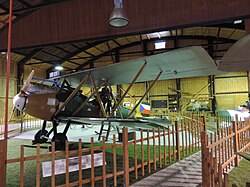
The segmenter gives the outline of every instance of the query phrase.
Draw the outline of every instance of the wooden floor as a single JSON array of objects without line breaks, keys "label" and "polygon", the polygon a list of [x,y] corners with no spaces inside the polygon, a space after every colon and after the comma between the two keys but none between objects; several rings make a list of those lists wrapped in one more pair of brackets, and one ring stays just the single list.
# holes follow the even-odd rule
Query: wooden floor
[{"label": "wooden floor", "polygon": [[202,181],[201,164],[201,152],[199,152],[186,158],[177,163],[174,164],[164,169],[145,178],[138,182],[131,185],[131,187],[163,187],[167,186],[176,187],[196,187],[201,186]]}]

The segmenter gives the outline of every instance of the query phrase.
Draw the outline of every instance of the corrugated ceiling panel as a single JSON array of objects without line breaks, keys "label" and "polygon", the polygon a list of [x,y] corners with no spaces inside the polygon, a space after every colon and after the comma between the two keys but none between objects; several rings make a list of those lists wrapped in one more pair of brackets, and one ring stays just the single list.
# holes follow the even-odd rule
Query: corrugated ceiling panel
[{"label": "corrugated ceiling panel", "polygon": [[114,41],[110,40],[108,43],[111,49],[113,49],[119,47]]},{"label": "corrugated ceiling panel", "polygon": [[64,62],[63,65],[65,67],[70,69],[74,69],[78,67],[79,66],[69,62]]},{"label": "corrugated ceiling panel", "polygon": [[[101,51],[104,52],[109,51],[109,48],[106,42],[101,44],[100,44],[94,47]],[[112,50],[111,46],[110,47]]]},{"label": "corrugated ceiling panel", "polygon": [[124,38],[118,38],[117,41],[122,45],[128,44],[130,42]]},{"label": "corrugated ceiling panel", "polygon": [[244,30],[237,30],[231,37],[231,39],[238,40],[245,36],[246,35],[246,31]]},{"label": "corrugated ceiling panel", "polygon": [[96,56],[102,54],[100,53],[104,52],[99,49],[93,48],[91,48],[87,50],[86,51]]},{"label": "corrugated ceiling panel", "polygon": [[135,42],[138,41],[137,37],[133,36],[127,36],[129,37],[125,37],[131,42]]}]

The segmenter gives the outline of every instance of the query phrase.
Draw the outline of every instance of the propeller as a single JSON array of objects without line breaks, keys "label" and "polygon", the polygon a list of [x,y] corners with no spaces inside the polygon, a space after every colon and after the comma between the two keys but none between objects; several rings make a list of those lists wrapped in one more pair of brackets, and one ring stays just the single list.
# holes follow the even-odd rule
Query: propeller
[{"label": "propeller", "polygon": [[13,98],[13,103],[14,107],[11,115],[11,118],[13,114],[16,108],[18,110],[21,112],[23,111],[28,101],[27,97],[27,93],[26,93],[28,90],[29,89],[31,80],[34,74],[34,70],[32,70],[28,77],[19,93]]},{"label": "propeller", "polygon": [[10,117],[8,121],[8,124],[10,122],[14,114],[16,108],[14,107],[13,107]]},{"label": "propeller", "polygon": [[29,90],[28,89],[30,86],[31,79],[32,79],[34,74],[34,70],[32,70],[27,79],[24,83],[24,84],[20,92],[18,93],[19,97],[22,97],[28,94],[25,93]]}]

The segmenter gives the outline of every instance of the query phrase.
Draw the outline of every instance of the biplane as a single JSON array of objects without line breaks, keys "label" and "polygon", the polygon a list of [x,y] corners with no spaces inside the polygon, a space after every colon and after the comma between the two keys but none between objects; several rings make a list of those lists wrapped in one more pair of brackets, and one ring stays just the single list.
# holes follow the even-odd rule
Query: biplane
[{"label": "biplane", "polygon": [[[97,68],[81,71],[66,75],[61,76],[48,81],[51,85],[45,84],[46,81],[39,83],[31,83],[34,71],[32,71],[20,92],[14,98],[13,103],[15,108],[20,111],[24,111],[30,115],[44,120],[43,126],[36,134],[32,143],[43,143],[47,142],[49,136],[53,131],[54,135],[51,141],[55,141],[57,149],[63,149],[65,140],[68,140],[66,135],[71,123],[87,124],[99,122],[103,129],[104,122],[108,122],[108,124],[114,123],[116,127],[125,126],[131,124],[137,123],[142,126],[146,124],[167,127],[171,122],[167,120],[160,120],[148,119],[143,117],[139,118],[134,118],[136,109],[153,86],[157,80],[175,79],[179,78],[199,76],[206,76],[220,73],[214,61],[202,47],[192,46],[150,56]],[[134,83],[151,81],[150,86],[146,89],[144,94],[135,105],[132,109],[125,109],[121,104],[126,95],[129,91]],[[110,89],[110,96],[114,104],[107,113],[106,103],[100,90],[103,87]],[[115,97],[112,91],[111,85],[120,85],[123,84],[130,84],[119,99]],[[90,87],[93,91],[89,96],[82,95],[81,88],[85,86]],[[63,132],[57,132],[58,123],[67,123]],[[46,121],[52,121],[53,126],[50,131],[46,130]]]}]

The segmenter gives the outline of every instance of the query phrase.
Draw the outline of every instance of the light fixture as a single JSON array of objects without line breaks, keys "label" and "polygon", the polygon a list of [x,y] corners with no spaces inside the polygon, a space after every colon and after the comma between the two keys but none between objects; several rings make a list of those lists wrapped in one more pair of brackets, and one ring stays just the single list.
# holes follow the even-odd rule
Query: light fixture
[{"label": "light fixture", "polygon": [[127,25],[128,25],[129,21],[123,8],[123,5],[122,0],[114,0],[114,6],[115,4],[114,10],[113,10],[109,19],[109,23],[111,26],[118,27],[123,27]]},{"label": "light fixture", "polygon": [[236,20],[235,19],[234,24],[238,24],[242,23],[242,20]]},{"label": "light fixture", "polygon": [[155,47],[155,49],[165,49],[166,47],[166,42],[164,41],[158,41],[154,43]]},{"label": "light fixture", "polygon": [[58,65],[56,67],[55,65],[55,70],[56,70],[60,71],[64,69],[62,66]]}]

